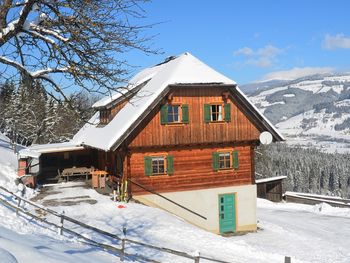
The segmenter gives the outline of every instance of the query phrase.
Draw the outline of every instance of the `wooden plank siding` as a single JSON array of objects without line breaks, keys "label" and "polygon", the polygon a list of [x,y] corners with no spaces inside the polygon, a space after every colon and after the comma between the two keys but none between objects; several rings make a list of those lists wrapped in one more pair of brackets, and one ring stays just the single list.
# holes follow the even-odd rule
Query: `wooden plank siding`
[{"label": "wooden plank siding", "polygon": [[[255,126],[234,102],[233,97],[228,97],[227,101],[223,99],[222,93],[226,91],[224,87],[176,87],[173,92],[170,104],[188,104],[189,124],[180,124],[182,123],[161,125],[160,120],[160,109],[161,105],[155,109],[133,133],[127,142],[130,148],[139,147],[149,147],[175,145],[185,145],[209,143],[218,143],[250,141],[258,140],[260,132]],[[231,122],[204,123],[204,104],[209,104],[214,103],[223,104],[226,102],[231,104]]]},{"label": "wooden plank siding", "polygon": [[[173,155],[173,167],[174,171],[173,175],[165,175],[145,176],[144,156],[160,155],[165,153],[164,149],[150,151],[144,150],[135,150],[129,153],[129,161],[131,165],[126,165],[123,172],[128,174],[133,180],[149,189],[154,190],[160,193],[165,192],[182,191],[200,189],[252,184],[252,173],[251,158],[253,149],[250,145],[244,146],[229,146],[227,147],[212,147],[208,148],[200,147],[170,148],[166,150],[166,154]],[[220,150],[225,150],[229,151],[238,150],[239,167],[237,170],[231,169],[214,171],[212,165],[212,153]],[[134,195],[143,194],[148,194],[144,190],[132,184],[131,190]]]}]

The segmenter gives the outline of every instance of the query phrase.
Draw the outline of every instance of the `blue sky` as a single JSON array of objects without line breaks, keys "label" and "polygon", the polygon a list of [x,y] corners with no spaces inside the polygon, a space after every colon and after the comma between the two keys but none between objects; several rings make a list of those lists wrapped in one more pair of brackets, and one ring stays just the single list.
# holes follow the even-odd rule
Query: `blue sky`
[{"label": "blue sky", "polygon": [[147,34],[156,34],[152,44],[156,48],[161,48],[164,53],[160,55],[146,55],[134,52],[128,56],[129,62],[134,65],[145,67],[162,61],[165,56],[176,55],[188,51],[209,65],[241,84],[272,78],[291,78],[311,73],[334,71],[350,71],[350,1],[342,0],[328,1],[284,0],[243,1],[225,0],[217,1],[201,0],[178,0],[174,1],[154,0],[143,6],[146,11],[148,18],[143,22],[151,23],[164,22],[150,29]]}]

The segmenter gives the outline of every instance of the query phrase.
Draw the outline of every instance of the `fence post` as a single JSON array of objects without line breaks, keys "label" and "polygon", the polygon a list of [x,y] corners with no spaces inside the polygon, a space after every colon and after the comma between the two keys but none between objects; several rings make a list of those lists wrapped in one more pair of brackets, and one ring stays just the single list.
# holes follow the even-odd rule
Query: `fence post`
[{"label": "fence post", "polygon": [[287,256],[285,256],[285,261],[283,262],[287,263],[291,263],[291,257]]},{"label": "fence post", "polygon": [[124,262],[125,252],[125,245],[126,233],[126,229],[124,226],[123,230],[123,234],[121,248],[120,261],[123,262]]},{"label": "fence post", "polygon": [[21,200],[22,199],[18,198],[18,202],[16,211],[16,215],[18,215],[19,211],[20,203],[21,205]]},{"label": "fence post", "polygon": [[60,216],[60,222],[58,230],[58,234],[61,235],[63,234],[63,227],[64,219],[63,214],[64,216],[64,210]]},{"label": "fence post", "polygon": [[195,252],[194,261],[195,263],[199,263],[200,261],[200,252]]}]

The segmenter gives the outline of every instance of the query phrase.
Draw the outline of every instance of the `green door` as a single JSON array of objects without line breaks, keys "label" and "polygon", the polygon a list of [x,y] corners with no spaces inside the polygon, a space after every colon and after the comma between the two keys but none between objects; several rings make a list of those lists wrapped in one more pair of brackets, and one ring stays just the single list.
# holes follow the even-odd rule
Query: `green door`
[{"label": "green door", "polygon": [[219,217],[220,233],[236,232],[236,221],[235,200],[235,194],[226,194],[222,195],[219,195]]}]

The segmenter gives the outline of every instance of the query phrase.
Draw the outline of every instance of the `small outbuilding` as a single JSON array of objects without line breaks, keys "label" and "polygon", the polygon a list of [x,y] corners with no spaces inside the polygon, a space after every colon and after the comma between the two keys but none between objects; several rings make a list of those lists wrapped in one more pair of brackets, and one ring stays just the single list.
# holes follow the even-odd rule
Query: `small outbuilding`
[{"label": "small outbuilding", "polygon": [[274,202],[278,202],[282,201],[283,188],[283,184],[282,183],[283,179],[288,178],[285,176],[276,176],[278,177],[273,177],[260,179],[256,179],[257,191],[257,197],[260,198],[266,199]]}]

